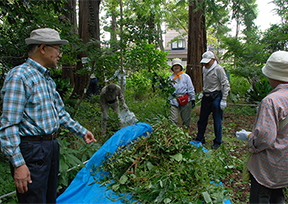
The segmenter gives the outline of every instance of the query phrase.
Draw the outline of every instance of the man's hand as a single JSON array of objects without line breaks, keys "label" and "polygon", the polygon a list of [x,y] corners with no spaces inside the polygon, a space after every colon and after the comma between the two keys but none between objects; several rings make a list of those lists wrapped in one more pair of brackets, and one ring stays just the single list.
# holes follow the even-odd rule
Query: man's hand
[{"label": "man's hand", "polygon": [[248,141],[250,134],[252,134],[252,132],[247,131],[243,129],[241,131],[237,131],[236,134],[237,139],[244,141]]},{"label": "man's hand", "polygon": [[23,194],[24,193],[28,191],[28,187],[27,182],[29,183],[33,183],[32,182],[30,175],[30,172],[27,166],[25,165],[21,165],[23,166],[15,167],[14,170],[14,181],[18,192]]},{"label": "man's hand", "polygon": [[226,108],[227,104],[228,103],[224,100],[221,100],[220,102],[220,106],[221,110],[224,110]]},{"label": "man's hand", "polygon": [[92,142],[96,142],[96,139],[95,139],[93,134],[88,130],[87,131],[87,132],[85,136],[84,137],[85,142],[88,144]]},{"label": "man's hand", "polygon": [[129,110],[128,106],[125,104],[127,103],[123,104],[123,108],[127,111]]},{"label": "man's hand", "polygon": [[193,109],[195,106],[195,100],[192,100],[191,103],[191,108]]},{"label": "man's hand", "polygon": [[198,99],[202,99],[203,95],[202,91],[198,96]]}]

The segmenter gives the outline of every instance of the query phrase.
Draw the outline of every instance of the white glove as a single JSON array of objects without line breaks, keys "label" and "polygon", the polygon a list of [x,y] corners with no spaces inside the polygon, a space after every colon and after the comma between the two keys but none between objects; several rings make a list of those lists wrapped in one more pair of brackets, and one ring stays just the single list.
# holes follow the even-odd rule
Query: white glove
[{"label": "white glove", "polygon": [[237,139],[244,141],[248,141],[249,137],[252,132],[247,131],[243,129],[241,131],[237,131],[236,134]]},{"label": "white glove", "polygon": [[224,110],[226,108],[227,104],[228,103],[224,100],[221,100],[220,105],[221,110]]},{"label": "white glove", "polygon": [[127,103],[123,104],[123,108],[127,111],[129,110],[128,106],[125,104]]},{"label": "white glove", "polygon": [[203,95],[202,91],[198,96],[198,99],[202,99]]}]

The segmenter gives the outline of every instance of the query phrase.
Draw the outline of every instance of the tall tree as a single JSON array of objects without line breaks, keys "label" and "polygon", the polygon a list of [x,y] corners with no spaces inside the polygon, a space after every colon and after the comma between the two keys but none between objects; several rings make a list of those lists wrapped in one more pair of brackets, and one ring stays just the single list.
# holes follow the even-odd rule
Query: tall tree
[{"label": "tall tree", "polygon": [[[67,0],[67,2],[65,4],[65,8],[67,12],[63,15],[59,17],[65,18],[63,19],[67,21],[66,22],[72,29],[71,33],[72,32],[75,32],[73,33],[78,34],[77,27],[77,23],[76,4],[76,0]],[[73,72],[75,68],[75,65],[72,64],[71,61],[67,61],[65,65],[64,63],[62,66],[62,78],[64,79],[69,78],[70,80],[70,82],[73,86],[75,84],[74,81],[74,76]],[[76,54],[75,52],[75,56],[76,58]]]},{"label": "tall tree", "polygon": [[199,63],[201,60],[201,56],[203,52],[205,52],[206,48],[206,44],[207,40],[206,40],[205,17],[202,9],[197,8],[197,4],[198,5],[204,0],[190,0],[189,3],[189,14],[188,37],[188,42],[187,65],[187,73],[192,79],[196,94],[197,93],[201,91],[202,91],[203,84],[202,75],[202,65],[201,67]]},{"label": "tall tree", "polygon": [[288,0],[272,0],[271,3],[274,3],[276,6],[276,8],[274,9],[276,12],[281,18],[282,25],[286,24],[288,20]]},{"label": "tall tree", "polygon": [[[96,42],[94,48],[96,49],[100,49],[100,27],[99,22],[100,4],[101,0],[79,0],[79,35],[81,39],[82,39],[84,44],[88,44],[90,40],[96,40]],[[76,98],[83,97],[84,93],[84,91],[88,86],[90,79],[89,75],[86,73],[81,72],[81,70],[83,71],[82,57],[86,57],[87,55],[86,51],[82,51],[84,52],[79,53],[77,57],[78,61],[77,60],[75,79],[75,84],[73,92],[70,98]]]},{"label": "tall tree", "polygon": [[252,27],[254,24],[253,20],[254,21],[256,19],[257,15],[256,11],[257,5],[255,4],[256,0],[232,0],[232,8],[231,6],[232,12],[232,19],[235,19],[236,23],[236,30],[235,37],[237,38],[239,34],[240,30],[240,25],[244,25],[246,30],[251,31]]}]

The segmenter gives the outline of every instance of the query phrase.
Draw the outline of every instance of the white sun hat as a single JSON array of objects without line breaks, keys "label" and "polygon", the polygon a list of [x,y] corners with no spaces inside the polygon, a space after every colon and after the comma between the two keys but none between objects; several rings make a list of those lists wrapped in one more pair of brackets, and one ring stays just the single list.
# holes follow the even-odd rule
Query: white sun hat
[{"label": "white sun hat", "polygon": [[171,69],[173,72],[173,66],[176,65],[180,65],[182,69],[181,68],[181,72],[184,68],[182,64],[182,61],[178,58],[176,58],[172,60],[172,64]]},{"label": "white sun hat", "polygon": [[286,51],[277,51],[273,53],[272,53],[270,57],[268,59],[265,66],[262,68],[262,72],[263,72],[265,76],[272,79],[281,81],[286,82],[288,82],[288,52]]}]

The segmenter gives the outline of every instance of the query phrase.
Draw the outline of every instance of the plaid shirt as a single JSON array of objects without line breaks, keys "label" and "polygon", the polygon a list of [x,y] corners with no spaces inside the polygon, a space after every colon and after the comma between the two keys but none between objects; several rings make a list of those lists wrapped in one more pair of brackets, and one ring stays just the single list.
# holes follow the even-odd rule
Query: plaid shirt
[{"label": "plaid shirt", "polygon": [[288,84],[280,84],[267,96],[261,102],[252,132],[253,133],[249,138],[249,150],[252,154],[248,164],[248,169],[257,181],[262,185],[272,189],[281,188],[288,186],[288,124],[286,124],[281,128],[279,128],[279,123],[285,119],[288,115]]},{"label": "plaid shirt", "polygon": [[86,134],[87,130],[77,122],[75,122],[65,110],[64,104],[59,94],[56,90],[56,84],[50,76],[50,71],[36,62],[29,58],[28,58],[27,62],[12,69],[7,75],[1,92],[1,96],[3,101],[3,112],[0,121],[0,139],[1,149],[5,153],[15,168],[25,164],[23,157],[20,151],[19,145],[21,141],[19,136],[24,136],[43,135],[50,134],[58,130],[60,125],[61,124],[71,131],[82,137]]}]

